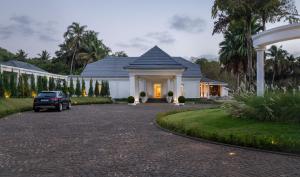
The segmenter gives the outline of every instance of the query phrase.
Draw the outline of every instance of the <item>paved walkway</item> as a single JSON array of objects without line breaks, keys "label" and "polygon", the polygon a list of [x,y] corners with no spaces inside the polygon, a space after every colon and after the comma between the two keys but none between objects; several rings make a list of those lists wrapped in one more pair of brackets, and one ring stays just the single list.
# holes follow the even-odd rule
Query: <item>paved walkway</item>
[{"label": "paved walkway", "polygon": [[198,142],[162,131],[153,125],[154,116],[159,112],[179,108],[174,106],[157,104],[139,105],[135,106],[119,105],[102,105],[78,106],[69,111],[59,112],[43,112],[39,113],[27,112],[10,116],[0,120],[0,176],[23,177],[36,176],[51,177],[120,176],[175,176],[182,177],[189,176],[193,177],[198,176],[215,177],[226,176],[230,177],[239,176],[285,177],[292,176],[300,176],[300,158],[246,150],[207,143]]}]

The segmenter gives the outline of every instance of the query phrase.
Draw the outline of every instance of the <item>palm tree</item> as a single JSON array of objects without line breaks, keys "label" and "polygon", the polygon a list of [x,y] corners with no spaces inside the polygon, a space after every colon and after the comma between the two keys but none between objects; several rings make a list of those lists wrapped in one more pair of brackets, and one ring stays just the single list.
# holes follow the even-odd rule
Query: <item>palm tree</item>
[{"label": "palm tree", "polygon": [[39,55],[38,53],[39,59],[44,60],[49,60],[50,58],[50,54],[45,50],[43,50]]},{"label": "palm tree", "polygon": [[87,26],[80,26],[80,24],[76,22],[73,22],[72,25],[68,26],[67,30],[68,31],[64,33],[64,37],[66,41],[66,46],[73,52],[71,60],[70,69],[70,73],[71,75],[73,71],[73,67],[74,61],[76,57],[78,51],[79,51],[83,38],[84,33]]},{"label": "palm tree", "polygon": [[[245,36],[245,30],[243,27],[243,21],[232,21],[229,26],[228,29],[224,34],[224,39],[225,40],[220,43],[220,52],[219,50],[220,57],[220,61],[223,66],[223,69],[234,73],[237,77],[237,82],[236,87],[239,88],[240,84],[240,75],[243,74],[246,76],[248,62],[247,59],[247,40]],[[261,30],[261,28],[260,24],[255,21],[257,20],[253,18],[251,26],[251,30],[255,33],[260,30]],[[246,83],[246,77],[244,82]]]},{"label": "palm tree", "polygon": [[272,45],[267,51],[266,55],[269,57],[270,62],[267,62],[270,64],[266,65],[270,67],[269,71],[270,70],[271,70],[273,74],[272,75],[271,85],[274,86],[275,79],[278,75],[278,78],[283,72],[287,70],[288,66],[287,65],[286,59],[288,55],[288,53],[287,51],[282,49],[282,46],[278,47],[274,45]]},{"label": "palm tree", "polygon": [[102,41],[97,38],[98,33],[97,33],[93,31],[88,31],[84,34],[83,38],[81,51],[78,55],[80,60],[84,66],[89,63],[103,58],[109,54],[110,50],[110,49],[103,44]]},{"label": "palm tree", "polygon": [[23,61],[26,60],[28,55],[24,50],[20,49],[20,51],[19,49],[15,55],[15,57],[18,61],[19,60]]}]

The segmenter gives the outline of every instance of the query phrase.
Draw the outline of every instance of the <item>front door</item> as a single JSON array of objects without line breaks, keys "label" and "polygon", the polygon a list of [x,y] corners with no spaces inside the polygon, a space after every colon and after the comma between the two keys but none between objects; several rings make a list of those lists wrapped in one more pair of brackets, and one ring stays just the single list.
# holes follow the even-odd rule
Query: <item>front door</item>
[{"label": "front door", "polygon": [[161,98],[161,84],[154,84],[154,98]]}]

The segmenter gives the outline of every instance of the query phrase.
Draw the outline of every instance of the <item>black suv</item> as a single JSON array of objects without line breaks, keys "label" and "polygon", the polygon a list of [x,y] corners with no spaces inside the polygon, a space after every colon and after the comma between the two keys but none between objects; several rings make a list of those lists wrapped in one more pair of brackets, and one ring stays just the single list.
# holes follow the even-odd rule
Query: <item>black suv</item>
[{"label": "black suv", "polygon": [[33,109],[35,112],[39,112],[41,108],[42,109],[56,109],[57,111],[61,111],[65,108],[66,109],[70,109],[71,107],[71,101],[69,97],[65,95],[62,91],[43,91],[38,94],[38,95],[34,100],[33,107]]}]

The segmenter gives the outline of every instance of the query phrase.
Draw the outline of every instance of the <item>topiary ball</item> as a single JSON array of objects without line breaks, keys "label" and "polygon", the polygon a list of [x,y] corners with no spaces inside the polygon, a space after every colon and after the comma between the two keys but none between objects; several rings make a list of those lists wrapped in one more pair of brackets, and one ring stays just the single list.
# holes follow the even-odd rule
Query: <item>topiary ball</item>
[{"label": "topiary ball", "polygon": [[180,103],[185,103],[186,100],[184,96],[179,96],[178,101]]},{"label": "topiary ball", "polygon": [[128,100],[128,103],[134,103],[135,99],[133,96],[129,96],[127,100]]}]

